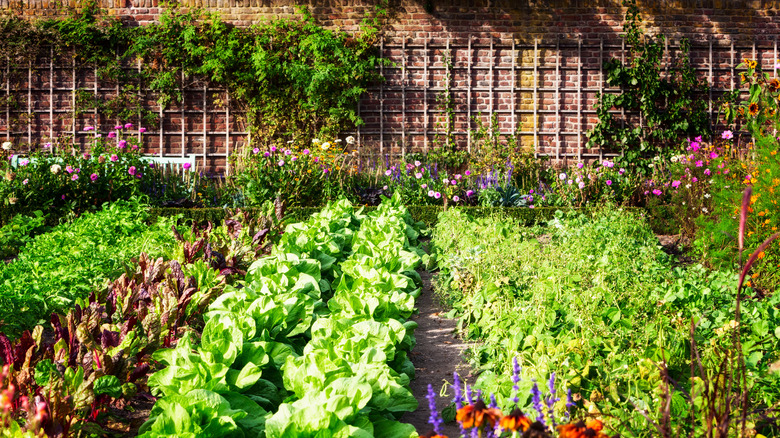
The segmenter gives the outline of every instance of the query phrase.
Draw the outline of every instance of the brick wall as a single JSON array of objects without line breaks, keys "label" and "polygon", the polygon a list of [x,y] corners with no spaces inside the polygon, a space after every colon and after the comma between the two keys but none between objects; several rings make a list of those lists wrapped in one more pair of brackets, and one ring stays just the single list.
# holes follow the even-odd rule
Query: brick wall
[{"label": "brick wall", "polygon": [[[361,150],[393,155],[427,150],[447,126],[440,102],[444,90],[449,88],[455,114],[453,130],[461,148],[476,148],[469,130],[475,129],[474,116],[486,121],[495,113],[503,133],[520,132],[522,143],[559,159],[577,159],[602,156],[606,151],[584,149],[584,132],[595,122],[591,109],[597,93],[604,89],[600,68],[603,61],[611,56],[619,56],[624,10],[616,0],[516,0],[407,0],[390,2],[390,21],[383,40],[383,54],[397,65],[382,71],[388,80],[365,96],[359,109],[366,123],[360,130]],[[711,0],[657,1],[639,3],[647,32],[669,35],[672,50],[681,36],[693,39],[692,57],[700,75],[715,87],[714,97],[733,86],[733,64],[744,56],[758,58],[770,71],[778,57],[776,38],[780,31],[780,1],[739,1]],[[211,167],[224,167],[224,156],[245,142],[243,125],[224,107],[224,96],[216,91],[205,90],[197,87],[187,91],[184,106],[172,108],[164,114],[163,130],[144,136],[149,152],[171,154],[208,152]],[[219,11],[224,19],[242,26],[273,18],[295,16],[296,4],[306,4],[323,25],[355,31],[361,19],[375,8],[376,0],[331,0],[300,2],[281,0],[183,0],[181,6]],[[42,90],[27,90],[33,115],[30,125],[9,128],[9,118],[0,125],[0,134],[24,139],[47,137],[52,126],[78,136],[78,126],[88,123],[112,124],[84,114],[75,124],[66,118],[69,102],[67,94],[68,68],[57,68],[53,88],[63,88],[63,94],[51,98],[53,108],[47,116],[49,70],[44,59],[38,69],[33,69],[34,84],[16,84],[15,89],[38,88]],[[103,7],[132,26],[154,21],[162,9],[158,0],[103,0]],[[0,9],[33,17],[55,16],[61,13],[50,0],[0,0]],[[445,57],[452,61],[451,80],[446,82]],[[89,86],[89,72],[80,72],[80,86]]]}]

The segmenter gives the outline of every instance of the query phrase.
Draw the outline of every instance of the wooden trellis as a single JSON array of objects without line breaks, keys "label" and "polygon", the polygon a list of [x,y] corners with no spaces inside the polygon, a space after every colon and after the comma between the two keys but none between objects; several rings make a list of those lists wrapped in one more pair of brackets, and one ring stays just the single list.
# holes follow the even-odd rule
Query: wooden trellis
[{"label": "wooden trellis", "polygon": [[[590,40],[518,41],[510,35],[491,38],[470,35],[464,38],[425,36],[412,38],[402,37],[382,39],[379,47],[382,54],[393,62],[392,66],[379,66],[380,73],[388,79],[370,90],[357,109],[367,123],[355,131],[343,135],[356,135],[358,151],[394,155],[430,151],[447,132],[447,111],[454,112],[452,135],[461,149],[474,150],[475,117],[487,124],[492,116],[498,117],[501,135],[515,135],[538,155],[545,154],[556,160],[577,160],[600,159],[615,153],[587,146],[586,132],[594,125],[596,113],[592,106],[598,93],[615,92],[605,85],[603,63],[613,57],[625,58],[626,49],[622,41]],[[7,104],[0,111],[0,137],[17,142],[42,143],[62,133],[69,133],[77,144],[85,145],[88,134],[82,130],[84,124],[109,125],[116,121],[103,120],[95,108],[73,121],[77,90],[90,90],[95,97],[119,93],[121,84],[106,86],[98,80],[96,70],[89,74],[71,58],[67,61],[58,60],[52,50],[47,58],[20,68],[5,60],[5,79],[0,97],[12,95],[21,102],[14,106]],[[163,156],[196,155],[211,167],[223,167],[229,154],[248,141],[246,130],[238,121],[243,114],[231,110],[228,93],[203,81],[183,89],[184,103],[164,109],[153,102],[146,102],[159,118],[158,128],[148,130],[142,138],[147,152]],[[743,56],[757,59],[764,70],[776,73],[775,65],[778,56],[776,39],[740,43],[711,39],[693,43],[690,51],[695,71],[712,86],[707,94],[711,124],[715,123],[718,109],[713,100],[736,87],[737,65]],[[443,108],[438,98],[444,93],[450,93],[452,108]],[[224,96],[220,106],[208,97],[213,94]],[[667,52],[679,51],[679,44],[668,44]],[[445,56],[451,56],[452,67],[448,66]]]}]

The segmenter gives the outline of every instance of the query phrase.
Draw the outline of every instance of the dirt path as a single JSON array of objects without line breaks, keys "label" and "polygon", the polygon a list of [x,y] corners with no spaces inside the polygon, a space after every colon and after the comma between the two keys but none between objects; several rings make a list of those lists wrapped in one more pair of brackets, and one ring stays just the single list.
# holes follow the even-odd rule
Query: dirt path
[{"label": "dirt path", "polygon": [[[453,372],[456,371],[469,381],[473,381],[468,367],[461,355],[467,344],[454,336],[457,323],[455,319],[446,319],[439,313],[443,310],[434,296],[431,284],[431,274],[426,271],[419,271],[423,281],[423,291],[417,302],[418,314],[411,318],[419,324],[415,332],[417,344],[409,355],[416,368],[416,377],[409,385],[420,406],[415,412],[406,413],[401,420],[415,426],[421,435],[430,432],[428,401],[426,397],[428,384],[431,384],[438,395],[445,381],[452,383]],[[444,424],[444,434],[451,437],[459,436],[460,430],[455,422]],[[437,397],[437,406],[440,411],[452,402],[452,391],[450,390],[445,397]]]}]

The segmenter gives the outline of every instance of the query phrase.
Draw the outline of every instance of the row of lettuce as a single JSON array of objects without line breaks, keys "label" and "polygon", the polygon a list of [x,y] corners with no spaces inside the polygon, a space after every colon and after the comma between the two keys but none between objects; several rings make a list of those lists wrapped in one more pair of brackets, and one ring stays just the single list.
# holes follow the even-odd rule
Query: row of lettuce
[{"label": "row of lettuce", "polygon": [[[532,390],[537,382],[556,382],[573,390],[569,397],[545,399],[561,416],[574,402],[593,416],[603,418],[611,435],[650,436],[658,431],[653,425],[666,427],[671,436],[706,436],[714,425],[738,432],[743,417],[748,434],[776,435],[780,429],[775,419],[780,395],[780,295],[746,288],[741,303],[740,318],[736,318],[738,277],[734,271],[713,271],[699,265],[682,263],[661,250],[656,237],[640,217],[611,207],[591,217],[575,213],[560,214],[546,226],[520,227],[501,216],[475,219],[458,210],[443,212],[432,236],[432,254],[440,268],[435,284],[438,296],[451,306],[465,336],[475,341],[470,351],[471,365],[480,372],[474,386],[485,394],[495,394],[499,407],[512,410],[513,386],[519,387],[519,406],[532,416],[543,415]],[[512,359],[516,358],[523,369],[521,381],[513,385]],[[735,346],[734,328],[741,329]],[[764,262],[758,255],[754,267]]]},{"label": "row of lettuce", "polygon": [[[158,399],[140,433],[144,436],[312,436],[327,430],[335,436],[413,436],[414,427],[396,421],[402,413],[418,407],[407,386],[415,371],[406,355],[414,345],[414,323],[407,320],[414,310],[414,299],[419,293],[417,234],[408,212],[395,198],[367,216],[344,201],[331,204],[305,222],[288,225],[283,233],[275,233],[273,218],[252,219],[238,214],[219,226],[184,229],[167,222],[158,226],[172,226],[177,245],[164,246],[163,257],[143,255],[122,268],[126,271],[106,287],[84,286],[101,292],[59,297],[58,310],[75,307],[64,315],[52,315],[50,331],[39,325],[31,331],[21,331],[41,314],[3,326],[13,329],[10,337],[0,333],[0,356],[5,367],[0,379],[5,405],[0,407],[0,422],[19,436],[39,431],[60,436],[104,432],[107,410],[144,395],[147,387]],[[100,262],[95,273],[111,279],[117,268],[100,271]],[[16,303],[15,312],[24,314],[36,306],[33,300],[27,309]],[[98,258],[105,241],[91,242]],[[27,261],[25,251],[8,266]],[[44,294],[39,301],[58,303]],[[71,253],[87,254],[84,247]],[[27,420],[23,428],[15,420]],[[10,311],[4,318],[14,320]]]}]

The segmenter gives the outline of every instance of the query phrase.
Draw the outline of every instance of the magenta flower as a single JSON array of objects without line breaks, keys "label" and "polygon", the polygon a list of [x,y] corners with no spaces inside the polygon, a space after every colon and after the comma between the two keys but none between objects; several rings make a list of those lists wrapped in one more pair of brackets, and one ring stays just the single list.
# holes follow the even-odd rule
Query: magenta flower
[{"label": "magenta flower", "polygon": [[671,183],[672,187],[676,189],[681,185],[681,181],[677,180],[676,180]]},{"label": "magenta flower", "polygon": [[577,165],[578,169],[582,169],[584,167],[584,163],[580,162]]},{"label": "magenta flower", "polygon": [[712,174],[711,173],[710,169],[705,169],[704,174],[708,176]]},{"label": "magenta flower", "polygon": [[692,180],[692,182],[698,182],[698,178],[697,177],[693,177]]},{"label": "magenta flower", "polygon": [[466,195],[468,197],[470,197],[474,195],[474,191],[472,190],[467,190]]},{"label": "magenta flower", "polygon": [[258,154],[260,151],[260,149],[258,148],[254,148],[253,150],[253,154]]},{"label": "magenta flower", "polygon": [[52,144],[53,143],[48,142],[44,144],[43,147],[46,148],[51,148]]},{"label": "magenta flower", "polygon": [[29,179],[26,179],[22,181],[23,186],[24,185],[27,185],[29,181]]},{"label": "magenta flower", "polygon": [[453,179],[453,180],[450,181],[451,186],[452,185],[456,185],[457,183],[457,181]]},{"label": "magenta flower", "polygon": [[28,165],[30,161],[28,159],[24,159],[19,162],[19,166],[26,166]]},{"label": "magenta flower", "polygon": [[461,201],[460,200],[459,196],[455,195],[456,196],[453,196],[452,200],[457,203],[457,202]]},{"label": "magenta flower", "polygon": [[384,172],[384,173],[386,176],[390,176],[392,175],[392,171],[389,169]]},{"label": "magenta flower", "polygon": [[529,202],[533,202],[534,199],[532,195],[530,196],[528,196],[528,200]]},{"label": "magenta flower", "polygon": [[184,163],[182,166],[184,170],[189,170],[191,167],[191,163]]},{"label": "magenta flower", "polygon": [[610,186],[612,185],[612,181],[611,180],[607,180],[606,183],[609,187]]},{"label": "magenta flower", "polygon": [[138,148],[138,146],[137,145],[133,145],[132,148],[132,150],[137,150]]},{"label": "magenta flower", "polygon": [[442,195],[441,194],[440,192],[436,192],[434,195],[434,196],[436,199],[440,199]]},{"label": "magenta flower", "polygon": [[143,134],[144,133],[148,130],[147,129],[143,127],[139,128],[139,133]]},{"label": "magenta flower", "polygon": [[125,129],[129,129],[133,127],[133,124],[131,123],[126,123],[124,126]]},{"label": "magenta flower", "polygon": [[709,154],[710,159],[714,159],[718,158],[718,154],[714,151]]},{"label": "magenta flower", "polygon": [[154,167],[155,169],[155,164],[154,162],[150,162],[149,165],[149,167],[153,169]]},{"label": "magenta flower", "polygon": [[697,162],[696,160],[695,166],[698,167],[703,167],[703,161],[699,160]]},{"label": "magenta flower", "polygon": [[91,157],[92,156],[88,153],[83,153],[83,157],[85,160],[89,160]]},{"label": "magenta flower", "polygon": [[306,155],[310,154],[310,150],[309,149],[305,149],[301,152],[305,155]]},{"label": "magenta flower", "polygon": [[623,168],[619,169],[619,173],[618,171],[619,175],[620,175],[624,174],[626,170]]},{"label": "magenta flower", "polygon": [[660,189],[654,189],[652,192],[654,195],[659,196],[663,193],[662,192]]},{"label": "magenta flower", "polygon": [[466,176],[470,176],[471,174],[470,170],[467,170],[464,172]]},{"label": "magenta flower", "polygon": [[115,125],[113,129],[119,131],[117,130],[122,130],[123,128],[123,126],[121,125]]},{"label": "magenta flower", "polygon": [[85,131],[90,131],[94,130],[94,127],[92,126],[86,126],[82,129]]},{"label": "magenta flower", "polygon": [[424,189],[428,188],[427,184],[423,184],[422,183],[421,188]]},{"label": "magenta flower", "polygon": [[276,146],[271,146],[270,151],[272,152],[276,152],[277,150]]},{"label": "magenta flower", "polygon": [[117,134],[116,133],[112,131],[113,132],[109,132],[107,135],[108,138],[115,138]]},{"label": "magenta flower", "polygon": [[294,154],[292,158],[289,159],[292,161],[298,161],[298,156],[297,158]]},{"label": "magenta flower", "polygon": [[110,161],[114,162],[118,161],[118,156],[116,154],[112,154],[110,157]]},{"label": "magenta flower", "polygon": [[729,140],[733,138],[733,134],[731,130],[724,130],[722,134],[722,139]]},{"label": "magenta flower", "polygon": [[278,162],[278,166],[282,167],[283,166],[285,165],[285,161],[283,160],[279,160]]},{"label": "magenta flower", "polygon": [[90,175],[90,178],[92,182],[95,182],[98,178],[98,174],[94,173]]},{"label": "magenta flower", "polygon": [[71,180],[74,181],[78,179],[79,178],[78,174],[74,174],[71,176]]},{"label": "magenta flower", "polygon": [[129,174],[134,176],[136,174],[136,170],[137,170],[135,166],[131,166],[130,168],[129,166],[128,172]]},{"label": "magenta flower", "polygon": [[118,143],[118,148],[122,149],[126,147],[127,142],[124,140],[120,140]]},{"label": "magenta flower", "polygon": [[292,151],[288,149],[286,149],[285,148],[284,155],[289,155],[287,156],[291,155]]},{"label": "magenta flower", "polygon": [[270,153],[267,151],[265,152],[264,153],[264,157],[270,157]]},{"label": "magenta flower", "polygon": [[73,173],[74,171],[74,169],[69,165],[67,165],[65,170],[69,173]]}]

